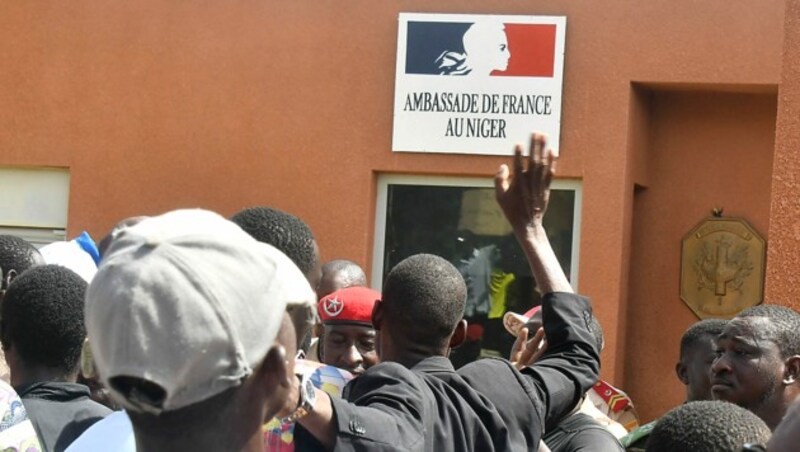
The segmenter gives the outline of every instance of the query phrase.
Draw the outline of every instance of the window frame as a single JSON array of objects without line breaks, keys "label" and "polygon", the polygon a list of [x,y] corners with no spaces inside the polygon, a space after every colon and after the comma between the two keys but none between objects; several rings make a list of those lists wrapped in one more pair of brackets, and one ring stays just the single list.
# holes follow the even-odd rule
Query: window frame
[{"label": "window frame", "polygon": [[[382,292],[382,283],[386,229],[389,185],[458,187],[469,188],[493,188],[493,179],[484,177],[467,177],[391,174],[378,174],[371,273],[371,287]],[[574,191],[573,223],[572,249],[569,279],[574,290],[578,292],[582,199],[582,181],[574,179],[554,179],[551,186],[553,189]]]}]

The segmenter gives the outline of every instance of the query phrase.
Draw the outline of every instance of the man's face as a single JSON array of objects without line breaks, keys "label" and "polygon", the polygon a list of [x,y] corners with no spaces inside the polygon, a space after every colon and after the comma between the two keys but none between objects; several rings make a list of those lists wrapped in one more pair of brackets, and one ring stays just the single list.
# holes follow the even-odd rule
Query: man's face
[{"label": "man's face", "polygon": [[508,41],[505,32],[501,31],[498,31],[492,35],[492,42],[494,51],[491,54],[492,67],[496,70],[505,71],[508,66],[508,62],[510,58],[510,52],[508,48]]},{"label": "man's face", "polygon": [[782,396],[782,383],[784,371],[784,363],[777,344],[763,333],[770,327],[771,320],[763,317],[745,317],[732,319],[717,340],[716,357],[711,367],[711,391],[714,399],[729,401],[759,414],[757,410],[767,403]]},{"label": "man's face", "polygon": [[[284,408],[290,395],[290,389],[276,382],[286,381],[295,372],[294,368],[295,364],[295,357],[297,351],[296,346],[296,336],[294,327],[291,319],[288,314],[284,314],[282,319],[281,326],[273,346],[281,346],[284,350],[284,355],[280,358],[285,364],[284,374],[280,370],[280,366],[274,364],[266,368],[271,369],[273,381],[277,383],[272,387],[273,391],[264,402],[264,421],[271,419],[275,416],[278,411]],[[271,354],[272,348],[266,359],[275,359],[275,355]]]},{"label": "man's face", "polygon": [[710,368],[715,358],[715,337],[707,335],[702,337],[693,344],[682,358],[681,363],[683,367],[684,376],[687,387],[687,401],[711,400]]},{"label": "man's face", "polygon": [[356,375],[360,374],[378,362],[378,358],[376,350],[376,334],[374,329],[370,327],[347,324],[341,325],[323,325],[323,334],[321,338],[320,357],[323,363],[344,369]]}]

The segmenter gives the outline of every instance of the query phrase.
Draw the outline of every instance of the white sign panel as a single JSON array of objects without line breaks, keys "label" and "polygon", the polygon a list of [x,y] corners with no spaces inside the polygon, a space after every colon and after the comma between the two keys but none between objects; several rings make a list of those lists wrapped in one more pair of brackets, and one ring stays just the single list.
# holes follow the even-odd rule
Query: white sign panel
[{"label": "white sign panel", "polygon": [[394,113],[393,151],[510,155],[514,144],[527,142],[530,132],[537,130],[547,133],[554,148],[559,144],[566,17],[427,14],[400,13],[399,24]]}]

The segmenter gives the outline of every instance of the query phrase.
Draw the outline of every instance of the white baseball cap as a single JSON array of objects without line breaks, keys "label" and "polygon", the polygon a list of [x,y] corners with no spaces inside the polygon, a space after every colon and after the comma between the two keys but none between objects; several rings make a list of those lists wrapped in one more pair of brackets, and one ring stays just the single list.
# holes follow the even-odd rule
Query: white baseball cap
[{"label": "white baseball cap", "polygon": [[[144,220],[119,232],[113,239],[87,292],[85,313],[87,331],[100,379],[127,410],[152,412],[171,411],[202,401],[242,383],[263,360],[276,338],[287,307],[301,305],[313,307],[317,298],[303,274],[289,258],[273,247],[255,240],[235,224],[212,212],[201,210],[178,210]],[[115,377],[133,377],[157,385],[166,392],[161,400],[133,397],[114,386]]]}]

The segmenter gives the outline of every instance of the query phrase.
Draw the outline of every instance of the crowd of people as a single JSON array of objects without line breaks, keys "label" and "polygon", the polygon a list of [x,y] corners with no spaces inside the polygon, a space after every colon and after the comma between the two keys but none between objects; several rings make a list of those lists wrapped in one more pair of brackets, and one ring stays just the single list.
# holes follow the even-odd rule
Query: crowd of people
[{"label": "crowd of people", "polygon": [[0,450],[7,451],[477,451],[790,451],[800,442],[800,402],[794,403],[800,389],[800,314],[784,306],[762,305],[745,310],[731,320],[701,320],[688,328],[681,339],[675,381],[686,386],[685,402],[654,421],[640,426],[631,400],[625,393],[599,378],[603,333],[587,298],[575,294],[548,241],[543,222],[557,159],[541,134],[533,134],[526,157],[518,145],[511,167],[502,164],[495,177],[496,198],[527,259],[543,302],[524,314],[507,313],[502,323],[516,340],[508,358],[486,357],[456,368],[447,356],[469,336],[465,312],[468,287],[461,272],[449,261],[431,254],[416,254],[401,261],[386,275],[381,293],[369,288],[364,271],[355,263],[341,258],[321,265],[319,248],[309,227],[294,215],[270,207],[248,207],[228,219],[210,211],[191,209],[122,220],[97,246],[88,236],[40,250],[17,236],[0,236],[0,342],[8,368],[0,381]]}]

